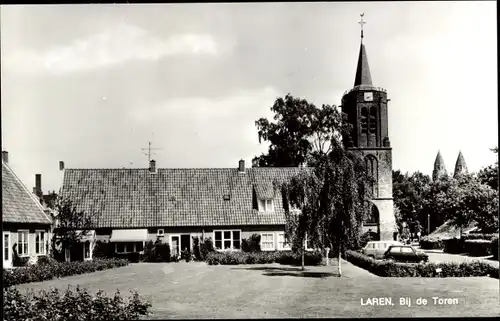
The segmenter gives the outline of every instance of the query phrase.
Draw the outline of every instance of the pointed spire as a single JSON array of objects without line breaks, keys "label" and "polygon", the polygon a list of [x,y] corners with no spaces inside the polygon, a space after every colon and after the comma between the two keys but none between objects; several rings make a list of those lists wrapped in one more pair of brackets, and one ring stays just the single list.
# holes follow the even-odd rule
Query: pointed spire
[{"label": "pointed spire", "polygon": [[435,160],[434,164],[433,177],[434,182],[443,176],[445,176],[447,173],[446,168],[444,162],[444,161],[441,155],[440,150],[438,150],[438,153]]},{"label": "pointed spire", "polygon": [[459,154],[456,161],[454,173],[454,177],[458,177],[457,176],[468,172],[467,167],[465,160],[461,151],[459,151]]},{"label": "pointed spire", "polygon": [[361,20],[357,23],[360,23],[361,27],[361,42],[356,74],[354,86],[372,86],[372,81],[365,47],[363,43],[363,24],[367,23],[363,19],[364,13],[361,14]]},{"label": "pointed spire", "polygon": [[434,165],[434,169],[438,169],[442,167],[443,165],[444,167],[444,161],[440,152],[440,150],[438,150],[438,153],[436,157]]}]

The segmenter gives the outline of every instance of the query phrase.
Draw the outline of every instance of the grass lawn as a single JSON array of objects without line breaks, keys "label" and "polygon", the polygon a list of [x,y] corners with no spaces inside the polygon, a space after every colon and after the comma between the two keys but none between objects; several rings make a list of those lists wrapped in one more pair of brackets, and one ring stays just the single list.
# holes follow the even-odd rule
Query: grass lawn
[{"label": "grass lawn", "polygon": [[[209,266],[204,263],[141,263],[119,268],[44,282],[19,285],[20,290],[31,288],[36,290],[54,287],[64,290],[69,284],[73,287],[78,284],[92,292],[101,289],[111,296],[117,288],[123,294],[128,295],[129,290],[134,289],[152,303],[151,318],[275,318],[298,317],[423,317],[432,316],[441,317],[500,316],[498,279],[486,277],[456,278],[383,278],[375,276],[343,260],[343,275],[340,279],[336,274],[337,270],[335,266],[307,267],[305,272],[300,271],[300,267],[284,266],[278,264],[225,266]],[[376,297],[392,297],[393,306],[362,306],[360,301]],[[433,305],[431,297],[458,298],[458,305]],[[399,297],[410,297],[414,303],[409,307],[399,305]],[[417,306],[415,302],[418,297],[428,298],[429,302],[427,306]]]}]

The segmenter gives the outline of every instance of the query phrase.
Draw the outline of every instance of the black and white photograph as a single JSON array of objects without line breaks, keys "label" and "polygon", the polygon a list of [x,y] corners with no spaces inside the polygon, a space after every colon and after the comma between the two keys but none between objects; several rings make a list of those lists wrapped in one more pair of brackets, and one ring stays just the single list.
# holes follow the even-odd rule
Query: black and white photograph
[{"label": "black and white photograph", "polygon": [[495,1],[269,2],[74,4],[0,5],[2,194],[3,314],[4,321],[332,318],[457,317],[500,317],[499,251],[497,6]]}]

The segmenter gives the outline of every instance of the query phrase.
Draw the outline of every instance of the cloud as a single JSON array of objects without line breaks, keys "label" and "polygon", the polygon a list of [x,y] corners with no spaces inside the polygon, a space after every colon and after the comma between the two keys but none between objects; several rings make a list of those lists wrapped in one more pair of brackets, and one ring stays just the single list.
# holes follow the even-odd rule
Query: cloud
[{"label": "cloud", "polygon": [[90,36],[85,39],[78,39],[67,45],[53,48],[44,52],[26,51],[15,52],[6,56],[2,64],[7,68],[15,72],[32,73],[47,71],[57,74],[89,70],[121,63],[130,60],[147,60],[154,61],[166,56],[183,55],[216,55],[220,53],[221,49],[210,34],[202,34],[188,33],[173,35],[165,40],[157,38],[137,26],[122,24]]},{"label": "cloud", "polygon": [[219,121],[241,116],[251,119],[262,116],[262,112],[266,112],[279,94],[272,87],[267,87],[256,90],[239,90],[228,96],[214,98],[198,97],[172,98],[152,106],[147,107],[140,105],[129,110],[129,116],[135,121],[139,123],[146,123],[150,121],[168,118],[187,118],[191,121],[197,121],[204,122],[210,119],[215,119]]}]

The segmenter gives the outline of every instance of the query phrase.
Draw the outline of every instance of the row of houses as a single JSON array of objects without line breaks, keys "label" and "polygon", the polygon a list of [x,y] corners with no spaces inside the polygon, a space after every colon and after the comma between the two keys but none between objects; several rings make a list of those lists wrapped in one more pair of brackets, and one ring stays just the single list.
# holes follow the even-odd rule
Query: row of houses
[{"label": "row of houses", "polygon": [[[77,211],[93,215],[93,228],[82,239],[82,246],[75,247],[71,252],[72,260],[90,260],[96,241],[113,243],[116,253],[141,252],[146,241],[159,239],[170,244],[173,255],[179,255],[182,249],[192,249],[192,237],[212,238],[215,249],[220,250],[241,250],[242,240],[256,234],[261,235],[261,246],[263,250],[290,250],[284,239],[285,215],[282,198],[274,184],[288,180],[305,168],[294,167],[286,168],[245,168],[245,162],[241,159],[237,168],[157,169],[153,159],[148,169],[64,169],[64,162],[59,162],[62,181],[58,197],[71,200]],[[50,249],[49,243],[54,220],[47,198],[41,191],[41,176],[37,173],[33,193],[21,182],[8,163],[8,152],[2,152],[2,164],[4,267],[12,266],[14,243],[18,256],[35,258],[41,255],[46,255]]]},{"label": "row of houses", "polygon": [[[235,168],[199,168],[157,169],[155,160],[151,160],[149,168],[86,169],[66,168],[60,161],[61,185],[58,197],[70,200],[78,212],[92,215],[92,227],[82,238],[81,246],[74,246],[70,252],[71,260],[91,260],[96,241],[112,243],[116,254],[142,252],[146,241],[159,239],[170,244],[172,255],[179,255],[183,249],[192,249],[193,237],[211,238],[217,251],[241,250],[242,240],[256,234],[261,235],[261,247],[264,251],[291,250],[285,239],[285,212],[282,196],[275,184],[285,182],[301,171],[311,169],[302,167],[270,168],[256,167],[246,168],[242,159]],[[50,203],[41,191],[41,178],[38,173],[35,180],[36,185],[32,193],[20,181],[8,164],[8,152],[3,152],[2,167],[4,258],[4,266],[12,266],[13,254],[12,246],[16,244],[19,257],[28,256],[34,259],[50,251],[49,241],[55,220],[51,214]],[[364,227],[376,229],[376,221]]]}]

